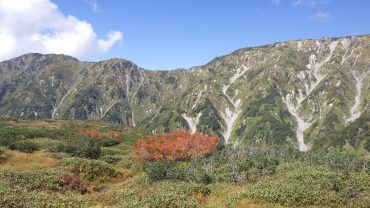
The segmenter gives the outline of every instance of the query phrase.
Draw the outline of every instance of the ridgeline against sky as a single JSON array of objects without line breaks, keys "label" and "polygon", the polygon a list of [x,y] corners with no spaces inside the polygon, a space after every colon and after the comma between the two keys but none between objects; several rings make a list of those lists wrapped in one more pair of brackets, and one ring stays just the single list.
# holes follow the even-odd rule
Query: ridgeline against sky
[{"label": "ridgeline against sky", "polygon": [[126,58],[147,69],[171,69],[205,64],[216,56],[229,53],[237,48],[261,45],[286,40],[318,38],[326,36],[334,37],[369,33],[370,24],[369,1],[365,0],[350,1],[340,0],[262,0],[254,1],[234,0],[230,1],[222,0],[194,0],[184,1],[162,0],[157,1],[147,0],[124,1],[116,0],[109,1],[87,0],[66,1],[58,0],[0,0],[0,37],[0,61],[6,60],[27,53],[61,53],[74,56],[84,61],[94,61],[112,58]]}]

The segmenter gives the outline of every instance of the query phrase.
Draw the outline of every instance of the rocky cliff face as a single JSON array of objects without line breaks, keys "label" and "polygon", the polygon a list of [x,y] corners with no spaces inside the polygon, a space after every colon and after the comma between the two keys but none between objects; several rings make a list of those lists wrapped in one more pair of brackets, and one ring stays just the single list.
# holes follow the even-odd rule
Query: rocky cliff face
[{"label": "rocky cliff face", "polygon": [[158,71],[145,70],[126,60],[120,59],[113,59],[96,63],[79,61],[72,57],[61,55],[51,55],[29,54],[0,63],[0,117],[65,119],[96,119],[109,121],[113,123],[142,127],[152,132],[165,132],[181,129],[216,134],[223,138],[228,143],[241,143],[265,145],[293,145],[303,151],[313,148],[330,148],[338,146],[349,146],[370,150],[369,118],[370,86],[370,36],[354,36],[341,38],[324,38],[317,40],[288,41],[259,47],[241,49],[223,57],[219,57],[204,65],[186,70]]}]

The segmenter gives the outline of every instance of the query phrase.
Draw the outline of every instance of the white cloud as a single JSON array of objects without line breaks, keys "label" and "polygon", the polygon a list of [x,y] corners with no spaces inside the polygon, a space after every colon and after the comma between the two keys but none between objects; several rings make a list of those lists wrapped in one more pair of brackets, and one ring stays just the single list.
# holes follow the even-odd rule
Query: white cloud
[{"label": "white cloud", "polygon": [[331,2],[328,0],[295,0],[293,3],[294,6],[304,5],[308,6],[313,7],[318,4],[327,3]]},{"label": "white cloud", "polygon": [[298,6],[296,5],[301,5],[305,3],[305,0],[298,0],[294,1],[293,5]]},{"label": "white cloud", "polygon": [[93,11],[98,13],[101,12],[101,11],[98,5],[98,1],[96,0],[85,0],[85,2],[87,2],[91,7]]},{"label": "white cloud", "polygon": [[328,19],[330,15],[329,13],[322,12],[318,11],[320,12],[314,13],[316,14],[312,16],[312,19],[319,21],[323,21]]},{"label": "white cloud", "polygon": [[280,4],[280,0],[272,0],[272,3],[277,5]]},{"label": "white cloud", "polygon": [[98,38],[91,24],[85,21],[82,21],[73,16],[66,16],[59,11],[57,6],[49,0],[0,0],[0,61],[4,60],[27,53],[35,52],[42,53],[59,53],[71,55],[80,58],[86,58],[90,56],[101,54],[107,52],[113,45],[122,40],[122,33],[118,31],[113,31],[107,34],[105,39]]}]

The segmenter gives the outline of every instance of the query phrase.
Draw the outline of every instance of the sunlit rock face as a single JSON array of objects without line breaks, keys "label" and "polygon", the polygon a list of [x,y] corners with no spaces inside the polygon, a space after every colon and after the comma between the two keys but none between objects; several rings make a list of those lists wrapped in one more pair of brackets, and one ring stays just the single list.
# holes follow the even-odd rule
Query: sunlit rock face
[{"label": "sunlit rock face", "polygon": [[[205,65],[191,68],[166,71],[154,71],[143,69],[131,62],[123,59],[115,59],[99,62],[82,62],[70,56],[54,55],[28,54],[0,63],[0,117],[8,117],[58,119],[83,119],[104,120],[112,123],[140,127],[151,133],[168,132],[183,129],[192,132],[200,132],[217,135],[227,143],[258,145],[289,145],[304,151],[316,148],[332,148],[350,144],[351,138],[334,137],[347,129],[366,128],[369,122],[370,80],[370,36],[354,36],[339,38],[324,38],[317,40],[288,41],[259,47],[240,49],[228,55],[216,58]],[[364,147],[367,143],[367,139],[358,135]]]}]

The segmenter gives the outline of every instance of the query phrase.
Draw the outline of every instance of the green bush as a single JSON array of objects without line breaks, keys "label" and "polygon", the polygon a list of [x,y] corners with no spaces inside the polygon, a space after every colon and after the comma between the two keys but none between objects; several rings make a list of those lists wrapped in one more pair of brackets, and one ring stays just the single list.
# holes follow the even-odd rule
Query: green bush
[{"label": "green bush", "polygon": [[238,162],[239,169],[241,173],[245,174],[246,178],[251,180],[256,179],[257,179],[262,176],[266,175],[270,175],[274,174],[275,170],[279,163],[278,159],[274,157],[266,157],[257,155],[255,156],[250,156],[243,159]]},{"label": "green bush", "polygon": [[0,172],[0,180],[3,181],[10,186],[18,186],[30,191],[34,190],[41,191],[64,191],[69,189],[63,181],[64,177],[70,177],[74,176],[70,173],[62,170],[52,168],[50,169],[46,169],[30,171],[18,172],[20,171],[4,171]]},{"label": "green bush", "polygon": [[99,158],[101,155],[101,149],[99,144],[97,140],[92,138],[76,138],[75,140],[71,139],[64,141],[56,146],[57,147],[51,147],[48,151],[55,152],[62,152],[69,153],[71,156],[84,158],[95,159]]},{"label": "green bush", "polygon": [[66,170],[70,172],[80,176],[85,179],[90,180],[88,181],[104,180],[108,179],[112,177],[116,177],[119,173],[107,163],[102,161],[79,158],[67,158],[59,161],[60,164],[65,167]]},{"label": "green bush", "polygon": [[325,165],[336,171],[359,171],[364,170],[369,172],[370,166],[370,159],[358,155],[354,153],[348,152],[330,151],[332,152],[316,151],[313,151],[302,154],[300,160],[306,163],[314,165]]},{"label": "green bush", "polygon": [[228,201],[228,205],[232,206],[242,198],[246,197],[286,206],[295,207],[307,206],[328,207],[367,207],[370,203],[370,198],[368,197],[370,193],[370,176],[363,172],[342,173],[331,170],[327,167],[323,166],[313,166],[302,163],[285,163],[278,167],[276,176],[268,178],[251,185],[247,186],[245,190],[238,196]]},{"label": "green bush", "polygon": [[144,171],[148,174],[149,178],[153,181],[157,181],[167,179],[168,175],[169,175],[168,172],[172,164],[173,165],[176,163],[166,162],[146,162],[143,167]]},{"label": "green bush", "polygon": [[134,167],[135,166],[141,166],[136,162],[136,158],[132,155],[123,155],[122,157],[121,155],[121,160],[115,164],[117,165],[115,166],[126,169],[130,169]]},{"label": "green bush", "polygon": [[124,150],[116,148],[116,146],[114,147],[102,147],[101,149],[102,155],[125,155],[132,152],[131,150]]},{"label": "green bush", "polygon": [[131,187],[124,190],[122,194],[121,199],[120,207],[132,208],[137,207],[165,208],[194,208],[199,207],[199,203],[192,197],[193,193],[203,193],[209,194],[206,188],[202,188],[197,185],[190,183],[177,183],[165,181],[150,185],[147,190],[142,191],[136,187]]},{"label": "green bush", "polygon": [[103,138],[99,139],[99,144],[103,147],[110,147],[115,146],[121,143],[121,142],[116,139],[106,138]]},{"label": "green bush", "polygon": [[33,138],[35,139],[31,139],[27,140],[30,141],[35,144],[41,149],[50,149],[55,148],[63,142],[49,138]]},{"label": "green bush", "polygon": [[131,151],[132,150],[132,146],[127,144],[123,142],[121,143],[116,146],[115,147],[115,148],[123,150]]},{"label": "green bush", "polygon": [[140,134],[134,133],[128,133],[130,134],[125,134],[124,137],[124,143],[127,144],[131,145],[135,143],[141,136]]},{"label": "green bush", "polygon": [[103,156],[99,159],[106,162],[110,164],[115,164],[123,159],[122,158],[121,156],[113,155],[107,155]]},{"label": "green bush", "polygon": [[93,205],[91,201],[86,195],[82,195],[74,193],[65,193],[63,194],[42,192],[38,191],[29,191],[20,187],[7,187],[9,188],[0,189],[0,207],[19,208],[33,208],[37,207],[60,208],[72,208],[89,207]]},{"label": "green bush", "polygon": [[189,161],[185,162],[171,162],[167,161],[155,162],[148,162],[144,163],[143,169],[153,181],[168,179],[169,180],[179,180],[207,184],[214,182],[221,182],[244,183],[258,179],[261,177],[274,174],[276,168],[282,159],[279,159],[278,152],[269,151],[241,149],[230,147],[225,147],[225,148],[207,157],[199,157],[193,158]]},{"label": "green bush", "polygon": [[169,180],[174,180],[194,182],[198,183],[209,184],[214,180],[211,174],[205,172],[199,168],[192,166],[194,164],[182,162],[172,162],[166,161],[168,162],[146,162],[143,167],[143,170],[147,173],[149,177],[152,181]]},{"label": "green bush", "polygon": [[299,161],[313,165],[323,165],[333,170],[342,172],[363,171],[370,173],[370,160],[354,153],[333,151],[329,152],[319,151],[300,152],[296,149],[289,147],[280,146],[270,147],[243,146],[239,147],[227,147],[215,152],[211,155],[206,157],[197,157],[185,162],[170,162],[166,161],[160,162],[150,162],[144,164],[143,168],[153,181],[166,179],[173,180],[180,180],[200,183],[221,182],[227,182],[243,184],[251,181],[255,181],[266,176],[273,175],[276,169],[281,162],[290,162]]},{"label": "green bush", "polygon": [[211,193],[211,191],[208,187],[204,186],[195,186],[192,190],[193,193],[200,193],[205,196],[209,196]]},{"label": "green bush", "polygon": [[16,130],[12,128],[8,127],[3,127],[5,128],[0,128],[0,145],[4,146],[8,146],[7,147],[13,143],[20,140],[19,136]]},{"label": "green bush", "polygon": [[21,127],[9,127],[8,126],[0,128],[0,144],[6,146],[17,140],[22,139],[43,138],[53,138],[51,139],[65,138],[68,136],[74,136],[77,134],[70,131],[65,130],[45,129],[36,129]]},{"label": "green bush", "polygon": [[17,150],[22,152],[31,153],[38,150],[38,146],[34,143],[30,141],[26,140],[21,140],[16,142],[15,142],[9,145],[9,148],[13,150]]}]

